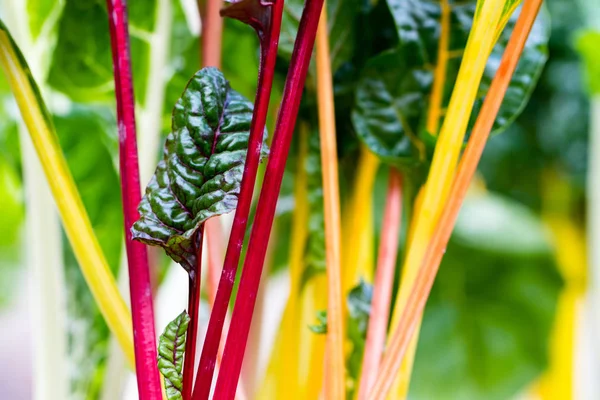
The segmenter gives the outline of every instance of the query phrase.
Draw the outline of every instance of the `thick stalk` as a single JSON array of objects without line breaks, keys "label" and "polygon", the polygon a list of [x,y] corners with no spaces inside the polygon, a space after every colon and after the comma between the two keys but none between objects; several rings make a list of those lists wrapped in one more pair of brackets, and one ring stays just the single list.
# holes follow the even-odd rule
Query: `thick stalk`
[{"label": "thick stalk", "polygon": [[29,132],[48,181],[66,232],[84,276],[95,300],[112,333],[116,336],[132,367],[134,363],[134,359],[131,318],[123,300],[119,293],[116,283],[96,238],[80,197],[61,151],[49,117],[36,86],[29,74],[25,61],[3,25],[0,23],[0,62]]},{"label": "thick stalk", "polygon": [[326,7],[321,13],[316,42],[317,93],[323,186],[326,263],[326,268],[328,285],[327,328],[327,353],[325,357],[324,388],[324,399],[345,399],[344,334],[341,275],[341,224],[335,117],[333,90]]},{"label": "thick stalk", "polygon": [[419,325],[420,319],[457,217],[497,114],[529,34],[543,0],[525,0],[521,13],[508,44],[497,72],[473,129],[472,134],[462,158],[447,202],[431,240],[411,291],[405,308],[391,338],[381,366],[381,371],[370,395],[369,400],[383,400],[392,385],[411,340],[412,335]]},{"label": "thick stalk", "polygon": [[[248,148],[236,211],[230,235],[221,276],[209,322],[198,369],[197,378],[193,394],[193,399],[207,399],[209,395],[218,351],[226,315],[240,258],[250,210],[261,152],[264,130],[273,80],[283,6],[283,0],[277,0],[273,3],[268,5],[260,5],[259,18],[261,12],[266,13],[263,7],[269,7],[268,17],[266,21],[258,19],[250,22],[257,31],[261,40],[261,56],[258,83],[258,87],[249,138]],[[229,7],[234,11],[235,4]]]},{"label": "thick stalk", "polygon": [[267,166],[262,190],[258,201],[257,212],[252,230],[237,297],[232,317],[230,332],[235,332],[235,335],[228,335],[221,367],[216,386],[215,399],[233,399],[241,367],[262,270],[272,226],[276,206],[293,132],[316,35],[320,15],[324,0],[307,0],[302,16],[286,82],[271,148],[271,152]]},{"label": "thick stalk", "polygon": [[361,147],[356,175],[352,191],[352,195],[348,209],[344,210],[343,231],[344,235],[342,264],[344,267],[342,271],[342,293],[348,293],[360,278],[372,282],[372,271],[374,267],[373,254],[374,250],[373,241],[373,189],[380,162],[378,158],[365,147]]},{"label": "thick stalk", "polygon": [[120,172],[124,218],[125,241],[129,268],[129,279],[138,390],[142,399],[162,399],[158,369],[156,362],[157,356],[151,281],[146,246],[139,242],[132,240],[131,227],[139,218],[138,206],[141,200],[141,195],[135,119],[135,107],[130,55],[126,0],[107,0],[113,58],[119,134]]},{"label": "thick stalk", "polygon": [[388,189],[382,224],[377,267],[373,291],[373,296],[364,352],[358,398],[360,400],[367,399],[370,390],[377,377],[380,362],[384,349],[391,305],[394,276],[398,252],[399,238],[401,225],[402,203],[402,178],[399,172],[390,167]]}]

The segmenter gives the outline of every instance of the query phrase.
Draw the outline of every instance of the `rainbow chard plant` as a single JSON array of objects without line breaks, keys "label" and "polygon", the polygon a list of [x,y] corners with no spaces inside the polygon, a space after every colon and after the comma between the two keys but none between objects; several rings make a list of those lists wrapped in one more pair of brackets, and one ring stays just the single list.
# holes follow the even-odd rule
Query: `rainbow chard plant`
[{"label": "rainbow chard plant", "polygon": [[[100,223],[92,224],[81,198],[89,196],[72,177],[62,150],[60,116],[48,112],[21,52],[5,27],[0,23],[0,61],[40,160],[73,252],[102,317],[99,325],[113,335],[135,375],[138,397],[144,400],[271,399],[382,400],[386,399],[477,398],[504,399],[520,394],[545,367],[549,334],[561,284],[551,242],[537,215],[514,201],[487,191],[476,172],[486,144],[511,126],[526,107],[548,57],[549,21],[541,0],[382,0],[370,3],[347,0],[239,0],[223,6],[220,1],[166,0],[130,2],[129,16],[125,0],[83,3],[66,0],[61,20],[47,90],[64,108],[87,107],[90,114],[114,113],[107,148],[119,170],[123,218],[113,222],[123,239],[129,280],[130,312],[116,286],[114,255],[99,244]],[[156,327],[161,307],[154,294],[173,297],[187,289],[186,304],[175,304],[166,326]],[[111,399],[123,393],[123,384],[102,375],[105,367],[88,381],[117,387],[102,396]],[[172,263],[184,268],[188,286],[166,289]],[[71,38],[101,16],[105,25],[92,30],[99,42]],[[66,55],[89,61],[89,52],[100,49],[97,62],[72,67]],[[589,35],[580,42],[594,71]],[[87,398],[99,397],[96,389]]]}]

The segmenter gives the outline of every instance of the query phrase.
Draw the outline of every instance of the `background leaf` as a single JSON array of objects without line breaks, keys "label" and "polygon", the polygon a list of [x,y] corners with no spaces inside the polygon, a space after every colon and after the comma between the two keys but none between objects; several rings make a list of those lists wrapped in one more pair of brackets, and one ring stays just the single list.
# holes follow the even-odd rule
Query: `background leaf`
[{"label": "background leaf", "polygon": [[542,372],[547,363],[548,336],[554,319],[554,314],[561,283],[546,232],[537,218],[522,206],[494,195],[482,195],[468,198],[463,207],[427,306],[421,332],[410,395],[413,399],[510,399]]}]

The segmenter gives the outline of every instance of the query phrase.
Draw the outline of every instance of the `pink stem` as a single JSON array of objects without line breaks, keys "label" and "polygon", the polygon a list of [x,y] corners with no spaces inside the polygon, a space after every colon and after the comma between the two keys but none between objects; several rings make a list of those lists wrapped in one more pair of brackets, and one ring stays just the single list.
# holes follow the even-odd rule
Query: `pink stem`
[{"label": "pink stem", "polygon": [[[248,148],[238,202],[226,253],[222,272],[207,330],[206,337],[202,351],[192,399],[208,399],[222,333],[241,253],[258,169],[269,102],[274,74],[283,5],[283,0],[275,0],[272,6],[268,26],[259,26],[260,21],[256,21],[254,26],[259,32],[261,39],[261,59],[257,92]],[[237,378],[234,385],[237,386]],[[261,28],[266,30],[261,32]]]},{"label": "pink stem", "polygon": [[141,195],[136,137],[135,110],[129,44],[128,24],[125,0],[107,0],[112,49],[120,148],[120,171],[124,217],[124,224],[129,273],[136,370],[139,398],[151,400],[161,400],[162,396],[158,370],[151,281],[146,248],[144,244],[132,240],[130,229],[135,221],[139,220],[138,205],[141,200]]},{"label": "pink stem", "polygon": [[402,193],[401,194],[402,178],[399,172],[393,168],[390,168],[388,189],[382,229],[372,303],[364,352],[358,398],[360,400],[367,399],[371,387],[376,379],[385,344],[396,263],[398,252],[398,244],[401,221]]},{"label": "pink stem", "polygon": [[215,399],[234,399],[240,373],[265,257],[284,170],[299,108],[303,89],[314,45],[318,25],[324,0],[307,0],[300,23],[281,104],[262,190],[259,199],[257,209],[233,314],[229,332],[234,333],[227,336],[223,359],[216,384]]}]

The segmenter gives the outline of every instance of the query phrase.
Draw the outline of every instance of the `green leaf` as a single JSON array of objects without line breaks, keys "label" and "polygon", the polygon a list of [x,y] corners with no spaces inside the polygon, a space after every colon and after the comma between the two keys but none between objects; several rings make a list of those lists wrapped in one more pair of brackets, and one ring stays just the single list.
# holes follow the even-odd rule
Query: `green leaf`
[{"label": "green leaf", "polygon": [[582,58],[585,70],[587,74],[587,91],[593,95],[600,95],[600,52],[598,52],[598,43],[600,43],[600,31],[588,30],[582,33],[581,33],[577,40],[576,46]]},{"label": "green leaf", "polygon": [[67,0],[59,25],[59,35],[48,77],[48,83],[54,88],[66,94],[73,99],[79,101],[112,101],[114,89],[110,40],[107,15],[104,2],[97,0],[87,1]]},{"label": "green leaf", "polygon": [[[546,12],[541,12],[532,29],[499,111],[493,126],[491,134],[497,134],[503,131],[512,124],[525,107],[535,88],[548,57],[548,51],[547,46],[550,34],[549,19]],[[520,11],[512,15],[507,24],[506,28],[502,33],[488,60],[470,122],[470,129],[473,125],[500,64],[502,56],[507,45]]]},{"label": "green leaf", "polygon": [[[356,91],[356,102],[352,117],[354,127],[359,138],[384,161],[399,167],[407,167],[424,160],[425,144],[436,140],[423,130],[433,78],[433,70],[437,59],[441,12],[439,0],[387,0],[397,31],[399,42],[397,48],[378,55],[369,60],[362,72]],[[524,108],[535,86],[547,58],[547,45],[549,34],[547,17],[542,13],[534,26],[493,128],[493,133],[497,133],[507,128]],[[470,0],[451,4],[449,51],[455,52],[464,49],[472,23],[475,10],[475,2]],[[471,121],[472,126],[489,88],[517,18],[517,12],[510,19],[488,61],[475,103]],[[448,64],[443,107],[447,104],[459,69],[461,57],[450,59]]]},{"label": "green leaf", "polygon": [[167,400],[182,400],[182,396],[183,378],[182,374],[187,328],[190,321],[190,318],[184,310],[176,319],[169,323],[162,334],[159,339],[158,352],[158,368],[164,378]]},{"label": "green leaf", "polygon": [[59,0],[26,0],[26,6],[29,22],[29,29],[33,40],[36,41],[44,29],[47,28],[46,23],[54,24],[57,18],[62,10],[63,2]]},{"label": "green leaf", "polygon": [[493,195],[483,195],[467,199],[463,207],[427,305],[420,336],[410,393],[410,399],[502,399],[513,398],[524,390],[546,367],[548,343],[562,282],[556,266],[547,235],[541,222],[523,206]]},{"label": "green leaf", "polygon": [[417,136],[420,122],[427,105],[427,95],[432,83],[432,73],[422,65],[418,65],[414,57],[409,57],[401,47],[381,54],[369,60],[363,71],[356,92],[356,104],[351,116],[357,135],[371,150],[385,161],[400,167],[413,165],[421,158]]},{"label": "green leaf", "polygon": [[[348,323],[347,334],[348,338],[352,344],[352,351],[347,361],[347,365],[349,377],[357,383],[353,386],[358,387],[358,381],[363,357],[369,318],[370,316],[373,291],[373,286],[361,279],[358,285],[353,288],[348,294],[347,298],[348,314]],[[348,397],[352,399],[351,393]]]},{"label": "green leaf", "polygon": [[320,148],[320,139],[317,131],[313,131],[308,137],[308,148],[304,166],[306,172],[307,184],[308,223],[307,236],[304,253],[304,269],[302,274],[300,286],[302,288],[312,277],[326,272],[325,238],[323,196],[322,171]]},{"label": "green leaf", "polygon": [[197,244],[196,232],[208,218],[233,211],[236,207],[247,149],[249,132],[253,108],[252,104],[231,88],[220,71],[214,68],[203,68],[191,79],[182,96],[175,106],[173,113],[173,130],[166,140],[163,158],[159,163],[140,205],[140,220],[135,223],[132,229],[134,238],[148,244],[164,247],[169,256],[190,272],[195,268]]},{"label": "green leaf", "polygon": [[318,334],[326,334],[327,332],[327,311],[325,310],[320,310],[316,312],[316,318],[318,322],[317,324],[313,325],[309,325],[308,327],[313,333]]}]

